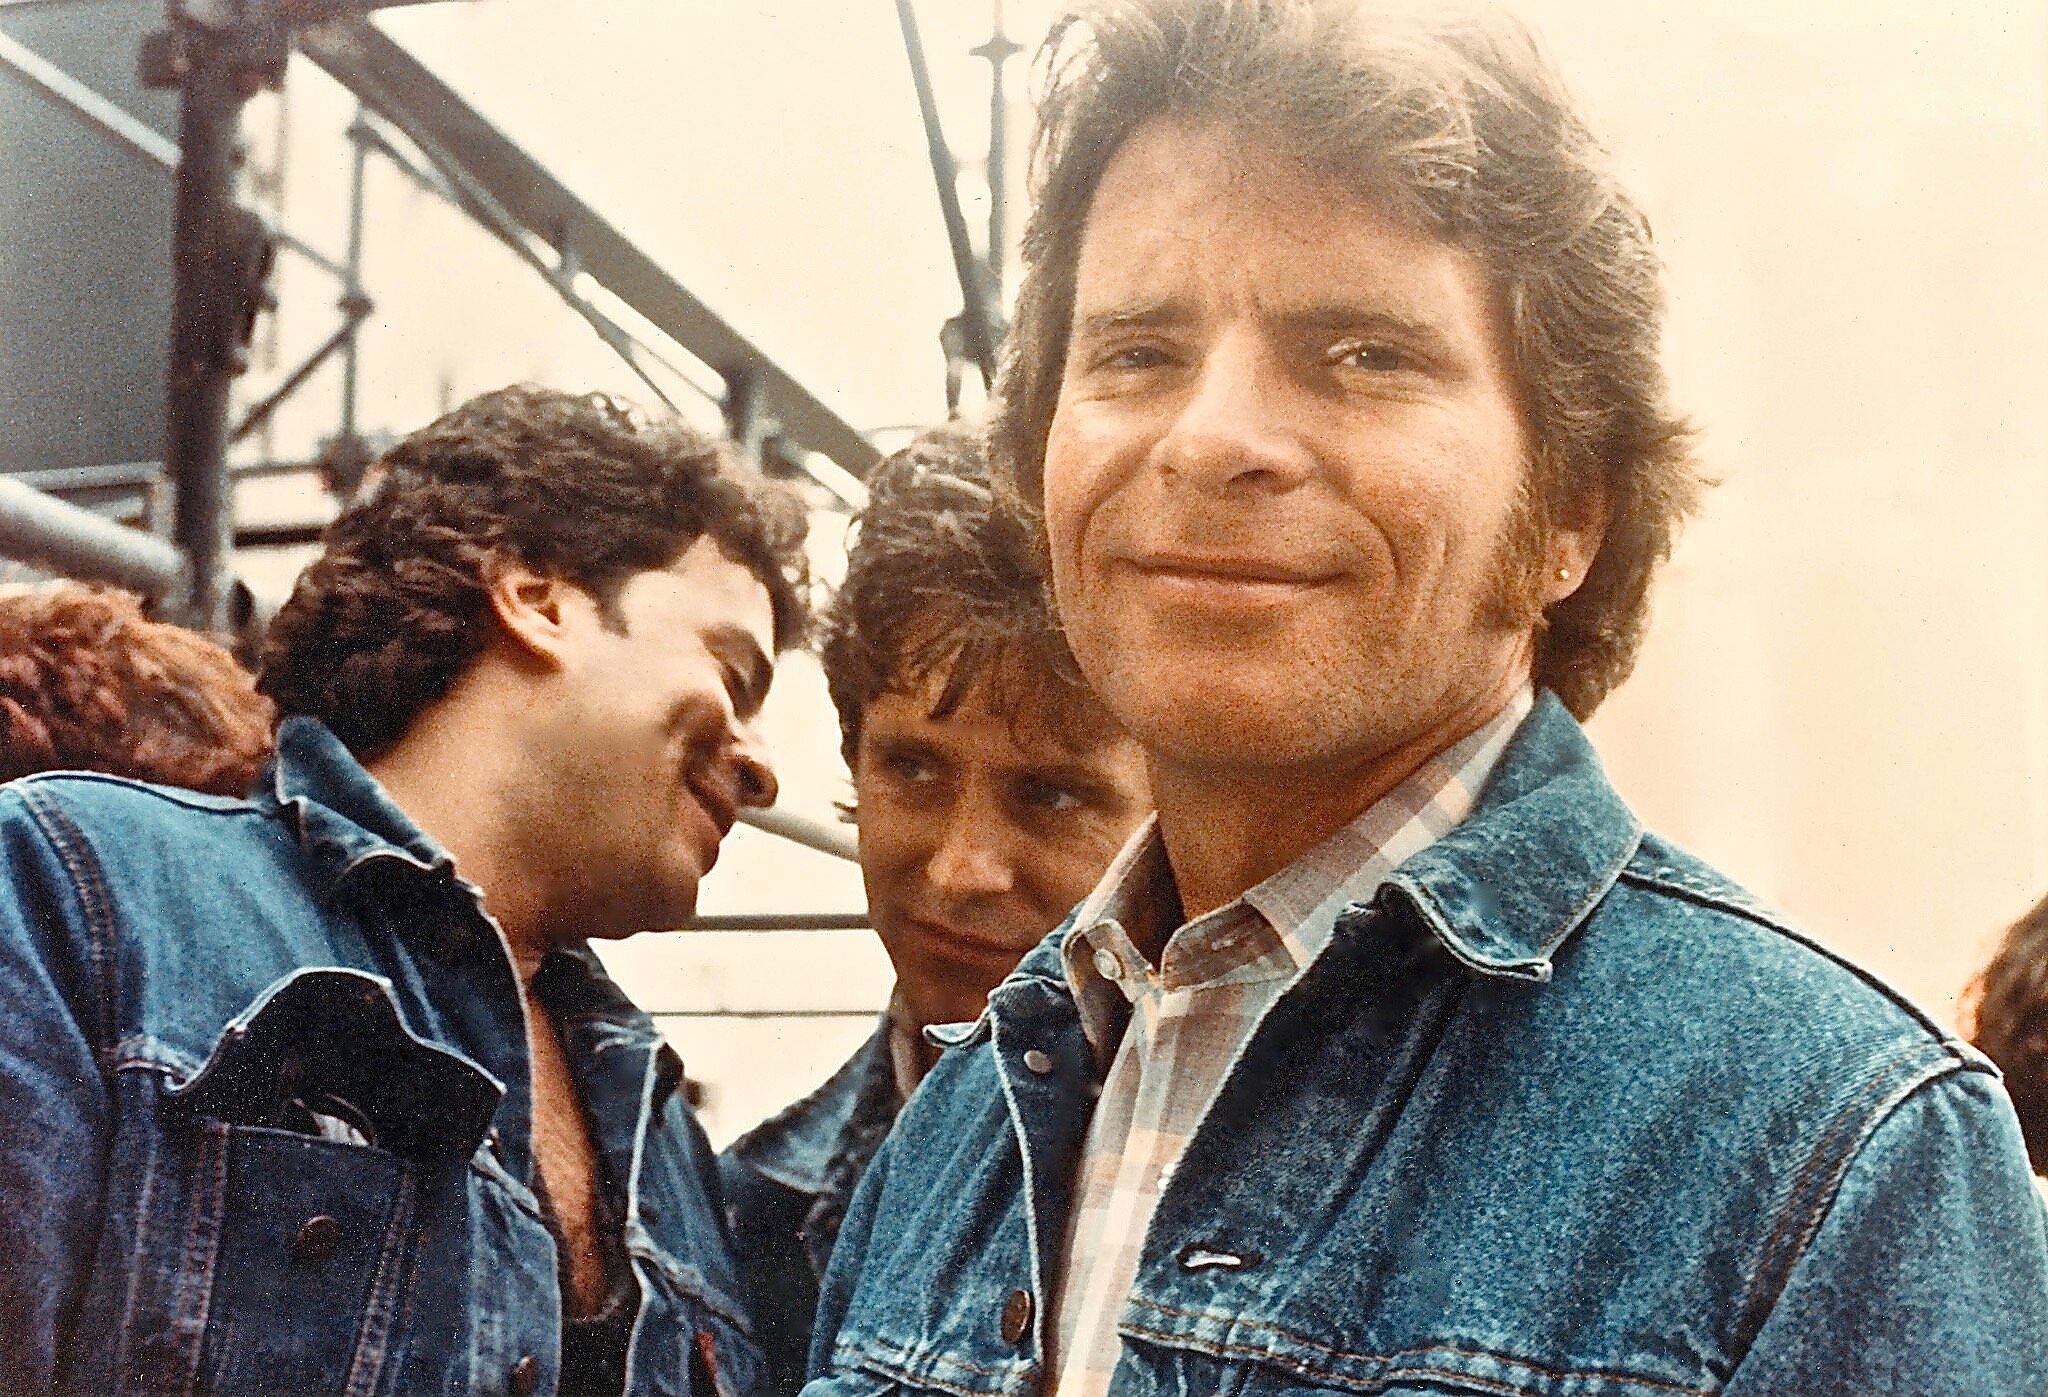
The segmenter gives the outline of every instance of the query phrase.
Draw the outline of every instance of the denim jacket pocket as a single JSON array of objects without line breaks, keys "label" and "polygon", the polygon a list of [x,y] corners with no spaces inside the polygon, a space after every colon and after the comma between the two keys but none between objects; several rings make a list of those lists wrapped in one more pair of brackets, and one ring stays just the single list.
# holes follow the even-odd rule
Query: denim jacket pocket
[{"label": "denim jacket pocket", "polygon": [[166,1080],[157,1104],[160,1136],[138,1207],[139,1249],[148,1259],[128,1308],[119,1365],[126,1391],[193,1393],[374,1393],[390,1390],[387,1370],[415,1270],[419,1200],[426,1177],[459,1167],[482,1139],[501,1092],[496,1082],[464,1058],[414,1036],[403,1024],[385,981],[353,970],[302,970],[272,986],[224,1029],[202,1066],[185,1081]]}]

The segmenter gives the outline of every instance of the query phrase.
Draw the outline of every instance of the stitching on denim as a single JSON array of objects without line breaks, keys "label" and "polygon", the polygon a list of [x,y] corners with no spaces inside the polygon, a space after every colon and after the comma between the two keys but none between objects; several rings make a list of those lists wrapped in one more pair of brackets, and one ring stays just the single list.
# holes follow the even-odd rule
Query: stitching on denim
[{"label": "stitching on denim", "polygon": [[1750,902],[1733,899],[1723,888],[1703,888],[1686,881],[1688,876],[1666,867],[1625,870],[1622,879],[1746,921],[1810,951],[1856,978],[1914,1023],[1952,1055],[1967,1063],[1952,1033],[1927,1015],[1925,1011],[1861,966],[1779,918],[1772,910]]},{"label": "stitching on denim", "polygon": [[100,1049],[112,1041],[118,1031],[117,999],[114,987],[114,920],[102,870],[80,828],[40,790],[30,785],[20,790],[21,798],[37,828],[65,868],[86,923],[92,996]]},{"label": "stitching on denim", "polygon": [[[841,1358],[884,1371],[887,1376],[911,1383],[927,1383],[966,1397],[987,1397],[985,1392],[950,1383],[934,1374],[919,1374],[909,1365],[914,1351],[872,1338],[858,1342],[842,1339],[836,1341],[833,1349],[835,1361]],[[937,1361],[976,1375],[1001,1381],[1009,1370],[984,1367],[953,1356],[933,1355]],[[877,1361],[875,1354],[885,1355],[885,1359]]]},{"label": "stitching on denim", "polygon": [[1574,929],[1583,923],[1626,873],[1628,866],[1640,851],[1645,832],[1639,822],[1633,822],[1631,838],[1589,888],[1585,896],[1559,924],[1555,934],[1540,942],[1545,960],[1549,959]]},{"label": "stitching on denim", "polygon": [[[1436,1352],[1483,1359],[1560,1380],[1579,1379],[1629,1383],[1658,1391],[1705,1397],[1709,1391],[1637,1374],[1587,1369],[1561,1369],[1484,1348],[1441,1342],[1388,1354],[1361,1354],[1322,1343],[1276,1324],[1234,1315],[1228,1318],[1237,1327],[1262,1331],[1340,1361],[1383,1365],[1393,1377],[1412,1371],[1402,1365]],[[1165,1342],[1208,1349],[1220,1355],[1227,1352],[1290,1363],[1318,1376],[1355,1382],[1360,1381],[1300,1360],[1290,1360],[1256,1347],[1203,1340],[1190,1336],[1127,1326],[1131,1332]],[[1169,1317],[1202,1320],[1218,1318],[1213,1312],[1168,1306],[1133,1295],[1126,1303]],[[1466,1381],[1466,1375],[1437,1372],[1439,1376],[1454,1376]]]},{"label": "stitching on denim", "polygon": [[125,1290],[115,1358],[115,1372],[124,1374],[129,1371],[131,1346],[135,1331],[135,1316],[140,1296],[142,1277],[148,1273],[148,1244],[161,1155],[161,1138],[155,1132],[145,1134],[146,1150],[141,1187],[136,1205],[132,1252],[128,1259],[128,1282]]},{"label": "stitching on denim", "polygon": [[388,1348],[402,1287],[409,1270],[410,1234],[416,1191],[413,1166],[406,1164],[398,1172],[399,1188],[384,1222],[385,1235],[370,1288],[365,1298],[363,1317],[344,1387],[345,1397],[373,1397]]},{"label": "stitching on denim", "polygon": [[196,1391],[215,1279],[221,1218],[223,1213],[228,1171],[228,1127],[212,1122],[200,1132],[193,1191],[185,1241],[178,1266],[172,1331],[184,1349],[183,1364],[185,1369],[177,1391]]},{"label": "stitching on denim", "polygon": [[[1795,1240],[1784,1252],[1783,1265],[1758,1269],[1737,1313],[1746,1330],[1740,1337],[1745,1354],[1833,1206],[1843,1181],[1873,1133],[1901,1103],[1924,1087],[1959,1070],[1954,1063],[1932,1062],[1894,1083],[1891,1075],[1929,1045],[1907,1044],[1886,1061],[1840,1115],[1802,1169],[1783,1213],[1766,1243],[1766,1259],[1777,1251],[1807,1184],[1838,1135],[1856,1137],[1852,1146],[1840,1150],[1825,1184],[1816,1191]],[[1858,1119],[1857,1111],[1872,1097],[1882,1097],[1882,1105]],[[1764,1305],[1768,1280],[1770,1303]]]}]

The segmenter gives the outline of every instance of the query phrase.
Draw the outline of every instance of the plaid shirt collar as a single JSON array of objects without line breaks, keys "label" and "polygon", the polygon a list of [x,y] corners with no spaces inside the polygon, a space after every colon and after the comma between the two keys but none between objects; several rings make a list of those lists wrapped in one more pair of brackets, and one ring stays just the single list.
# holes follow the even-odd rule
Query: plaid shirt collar
[{"label": "plaid shirt collar", "polygon": [[[1533,708],[1534,693],[1526,686],[1490,721],[1432,758],[1348,824],[1236,899],[1178,928],[1164,943],[1157,980],[1167,990],[1296,975],[1327,946],[1339,914],[1350,904],[1369,902],[1395,868],[1465,820],[1504,749]],[[1137,973],[1145,964],[1127,928],[1143,925],[1154,909],[1174,905],[1171,875],[1155,814],[1132,835],[1095,888],[1079,907],[1061,953],[1066,980],[1074,992],[1084,1031],[1099,1053],[1114,1046],[1144,977]],[[1116,961],[1114,977],[1097,968],[1105,956]]]}]

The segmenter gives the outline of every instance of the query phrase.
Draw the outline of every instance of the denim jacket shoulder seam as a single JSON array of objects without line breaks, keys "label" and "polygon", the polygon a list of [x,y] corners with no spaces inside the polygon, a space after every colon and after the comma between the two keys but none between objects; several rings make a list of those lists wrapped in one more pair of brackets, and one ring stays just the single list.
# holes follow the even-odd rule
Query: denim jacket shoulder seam
[{"label": "denim jacket shoulder seam", "polygon": [[[1376,1383],[1403,1374],[1448,1377],[1464,1382],[1485,1380],[1463,1371],[1427,1369],[1415,1363],[1436,1353],[1480,1358],[1562,1381],[1580,1378],[1626,1383],[1652,1392],[1683,1397],[1709,1397],[1709,1391],[1639,1374],[1607,1370],[1559,1369],[1487,1348],[1439,1342],[1385,1354],[1364,1354],[1327,1345],[1280,1325],[1231,1315],[1231,1322],[1237,1327],[1260,1330],[1324,1355],[1331,1361],[1378,1365],[1384,1370],[1372,1380]],[[1282,1356],[1259,1346],[1198,1339],[1188,1335],[1124,1325],[1125,1329],[1144,1338],[1207,1350],[1220,1357],[1232,1355],[1288,1363]],[[1164,1316],[1194,1319],[1215,1318],[1207,1312],[1171,1307],[1133,1295],[1128,1303]],[[1313,1376],[1334,1381],[1348,1381],[1345,1374],[1297,1358],[1290,1364]],[[1523,1389],[1500,1387],[1502,1392],[1518,1392]]]},{"label": "denim jacket shoulder seam", "polygon": [[1901,1044],[1845,1106],[1823,1134],[1792,1185],[1786,1207],[1766,1239],[1749,1288],[1735,1308],[1739,1348],[1746,1352],[1834,1205],[1843,1182],[1877,1129],[1907,1100],[1934,1083],[1962,1072],[1984,1071],[1982,1067],[1943,1045],[1909,1041]]},{"label": "denim jacket shoulder seam", "polygon": [[1917,1025],[1932,1041],[1954,1052],[1955,1039],[1952,1034],[1894,988],[1853,961],[1809,936],[1769,909],[1743,898],[1726,896],[1714,890],[1666,876],[1666,870],[1630,867],[1623,869],[1621,881],[1630,882],[1745,921],[1816,954],[1853,975]]},{"label": "denim jacket shoulder seam", "polygon": [[25,784],[18,793],[34,829],[48,844],[68,875],[71,894],[82,920],[86,938],[85,968],[90,981],[86,987],[96,1021],[93,1025],[95,1053],[103,1058],[110,1052],[119,1031],[117,976],[117,926],[104,872],[87,836],[60,806],[32,784]]}]

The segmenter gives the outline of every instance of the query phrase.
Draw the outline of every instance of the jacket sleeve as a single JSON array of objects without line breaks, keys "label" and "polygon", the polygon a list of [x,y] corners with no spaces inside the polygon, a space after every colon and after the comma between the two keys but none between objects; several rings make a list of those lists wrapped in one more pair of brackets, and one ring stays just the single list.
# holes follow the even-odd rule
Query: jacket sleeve
[{"label": "jacket sleeve", "polygon": [[77,1310],[101,1223],[106,1146],[112,1113],[110,1095],[88,1033],[93,989],[88,983],[88,928],[72,878],[56,848],[31,818],[18,792],[0,788],[0,1342],[0,1392],[30,1394],[53,1391],[61,1352]]},{"label": "jacket sleeve", "polygon": [[2031,1182],[2016,1119],[1996,1077],[1967,1067],[1920,1086],[1879,1123],[1852,1162],[1835,1197],[1725,1390],[1727,1397],[1771,1397],[1775,1394],[1971,1394],[1975,1397],[2039,1397],[2048,1387],[2048,1217]]},{"label": "jacket sleeve", "polygon": [[899,1132],[891,1131],[868,1166],[848,1206],[822,1282],[807,1365],[812,1384],[804,1388],[806,1392],[826,1390],[815,1385],[829,1370],[837,1336],[847,1316],[866,1256],[881,1197],[890,1173]]}]

